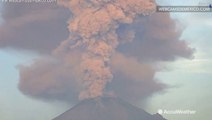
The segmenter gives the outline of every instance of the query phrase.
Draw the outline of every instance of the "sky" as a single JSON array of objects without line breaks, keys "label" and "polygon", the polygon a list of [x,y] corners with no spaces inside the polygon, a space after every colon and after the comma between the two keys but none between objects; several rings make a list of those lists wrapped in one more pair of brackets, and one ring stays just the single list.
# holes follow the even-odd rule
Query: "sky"
[{"label": "sky", "polygon": [[[170,86],[163,92],[156,94],[152,95],[148,100],[146,104],[144,109],[152,114],[157,112],[158,109],[177,110],[194,110],[198,112],[193,115],[171,115],[163,114],[164,117],[170,120],[198,120],[202,119],[206,120],[210,120],[210,111],[212,107],[210,103],[212,100],[212,95],[211,93],[212,89],[210,86],[212,83],[211,79],[212,77],[212,49],[211,47],[212,41],[209,39],[212,38],[212,23],[211,19],[212,13],[171,13],[172,18],[177,20],[181,25],[185,27],[183,32],[181,38],[186,40],[189,44],[189,46],[196,49],[194,55],[194,59],[186,59],[180,58],[174,62],[161,62],[160,65],[167,68],[159,72],[157,72],[155,77],[160,81]],[[52,118],[63,112],[68,109],[72,105],[58,101],[54,101],[48,102],[31,98],[22,94],[19,90],[17,86],[19,81],[19,72],[17,68],[20,64],[28,65],[33,62],[33,59],[39,57],[39,55],[33,52],[21,50],[16,50],[9,48],[5,48],[0,50],[0,104],[0,120],[47,120]],[[164,4],[181,5],[186,1],[181,0],[175,1],[174,0],[168,1],[162,0],[160,1],[156,1],[160,4]],[[187,0],[186,2],[189,5],[197,4],[202,1]]]}]

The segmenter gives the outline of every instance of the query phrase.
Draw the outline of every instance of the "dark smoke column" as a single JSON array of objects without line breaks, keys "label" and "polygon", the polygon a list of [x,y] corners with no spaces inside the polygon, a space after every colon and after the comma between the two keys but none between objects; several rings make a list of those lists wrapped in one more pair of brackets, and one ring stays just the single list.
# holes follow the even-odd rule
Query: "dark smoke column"
[{"label": "dark smoke column", "polygon": [[69,8],[73,15],[69,23],[70,37],[59,46],[55,51],[56,54],[67,49],[67,46],[71,50],[79,49],[82,51],[80,68],[80,72],[82,76],[82,81],[83,87],[79,97],[81,99],[93,98],[96,97],[104,95],[104,89],[107,83],[111,81],[113,77],[110,67],[110,60],[111,56],[114,52],[119,42],[116,32],[116,30],[119,26],[119,24],[123,23],[127,24],[131,24],[137,15],[143,14],[144,15],[148,15],[155,11],[156,5],[153,0],[66,0],[59,0],[59,4]]}]

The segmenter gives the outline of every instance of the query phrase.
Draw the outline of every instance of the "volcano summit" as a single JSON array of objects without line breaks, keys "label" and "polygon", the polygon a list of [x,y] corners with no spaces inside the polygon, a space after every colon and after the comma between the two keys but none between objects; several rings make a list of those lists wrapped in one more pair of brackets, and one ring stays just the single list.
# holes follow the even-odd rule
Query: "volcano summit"
[{"label": "volcano summit", "polygon": [[88,99],[82,101],[69,110],[57,117],[52,120],[167,120],[158,114],[152,115],[139,108],[136,107],[118,98],[108,97],[100,97],[96,98]]}]

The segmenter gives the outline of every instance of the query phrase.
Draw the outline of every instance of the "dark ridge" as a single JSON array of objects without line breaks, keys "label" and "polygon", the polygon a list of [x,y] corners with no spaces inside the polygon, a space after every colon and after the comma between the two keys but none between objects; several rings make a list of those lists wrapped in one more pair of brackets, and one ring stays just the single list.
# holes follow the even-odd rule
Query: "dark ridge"
[{"label": "dark ridge", "polygon": [[156,115],[152,115],[143,110],[128,103],[118,98],[112,97],[97,97],[99,98],[87,99],[82,101],[78,104],[73,107],[69,110],[55,118],[52,120],[167,120],[162,117],[162,116],[155,114]]}]

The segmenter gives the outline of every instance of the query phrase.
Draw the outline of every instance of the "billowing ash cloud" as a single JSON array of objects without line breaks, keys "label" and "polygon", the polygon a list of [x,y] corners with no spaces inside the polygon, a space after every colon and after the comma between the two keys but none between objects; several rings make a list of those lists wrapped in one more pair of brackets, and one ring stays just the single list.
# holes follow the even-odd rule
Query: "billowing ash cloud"
[{"label": "billowing ash cloud", "polygon": [[182,32],[182,26],[181,28],[178,22],[178,27],[174,20],[170,19],[170,15],[166,13],[155,13],[155,14],[149,17],[141,16],[137,17],[137,19],[131,24],[125,24],[121,25],[120,29],[117,31],[121,39],[122,38],[126,38],[127,33],[131,33],[133,31],[135,32],[134,35],[135,36],[133,42],[128,43],[123,45],[118,48],[118,50],[130,56],[136,56],[139,60],[146,61],[152,61],[150,62],[159,61],[170,61],[175,60],[178,56],[186,58],[191,57],[192,52],[193,54],[193,49],[189,48],[187,44],[184,40],[180,40],[180,39]]},{"label": "billowing ash cloud", "polygon": [[67,27],[67,19],[68,19],[70,15],[70,11],[69,11],[62,7],[60,7],[55,3],[19,3],[4,3],[2,7],[2,11],[1,16],[3,19],[3,23],[0,24],[0,46],[1,48],[6,47],[11,47],[19,49],[24,49],[35,50],[40,53],[49,53],[59,45],[61,41],[67,38],[69,34]]},{"label": "billowing ash cloud", "polygon": [[[64,30],[67,23],[63,20],[67,18],[66,10],[53,6],[50,7],[38,6],[43,10],[42,15],[35,17],[25,17],[30,19],[21,18],[19,24],[14,29],[19,31],[22,39],[10,39],[10,37],[18,38],[19,35],[15,33],[10,36],[9,33],[13,31],[13,22],[8,21],[3,24],[0,29],[7,32],[8,34],[0,34],[0,41],[2,46],[9,46],[33,50],[40,52],[50,52],[52,53],[37,60],[30,66],[20,66],[20,77],[19,88],[23,93],[32,97],[51,100],[63,100],[71,102],[77,101],[79,96],[82,99],[100,96],[106,94],[118,96],[132,102],[136,102],[164,89],[166,85],[159,83],[155,77],[155,66],[157,62],[166,61],[172,61],[179,57],[190,58],[194,49],[189,48],[186,42],[180,39],[182,29],[177,29],[175,21],[170,18],[169,14],[165,13],[155,13],[149,16],[145,16],[154,11],[155,5],[153,1],[149,0],[73,0],[69,1],[59,1],[59,4],[69,9],[71,18],[68,24],[69,36],[67,40],[50,38],[59,35],[59,38],[65,38],[68,32]],[[23,16],[31,16],[34,10],[30,11],[29,8],[21,8],[19,13]],[[7,13],[6,11],[12,11],[12,7],[8,7],[4,12],[4,16],[10,15],[10,18],[18,18],[15,14]],[[37,41],[35,36],[25,35],[21,30],[33,33],[42,38]],[[48,35],[45,41],[46,36],[42,36],[41,30],[48,29]],[[41,16],[47,16],[51,13],[57,21],[48,18],[45,19]],[[46,26],[36,26],[40,24],[46,24]],[[61,25],[60,29],[53,28]],[[51,26],[52,30],[47,28]],[[55,47],[60,42],[59,46]],[[36,48],[34,44],[38,46]]]},{"label": "billowing ash cloud", "polygon": [[65,1],[61,0],[59,3],[70,9],[73,14],[72,18],[69,22],[69,30],[71,34],[68,40],[64,42],[56,49],[55,54],[60,54],[61,51],[66,50],[67,47],[69,47],[71,51],[75,49],[82,49],[81,62],[79,66],[82,75],[81,79],[82,81],[83,87],[82,91],[79,96],[80,99],[92,98],[104,95],[105,85],[113,79],[113,75],[111,71],[110,64],[110,59],[116,48],[119,42],[118,37],[116,33],[116,29],[118,29],[120,23],[131,24],[135,18],[139,15],[143,14],[143,15],[152,13],[155,9],[155,3],[150,0],[115,0],[117,1],[109,0],[75,0]]}]

